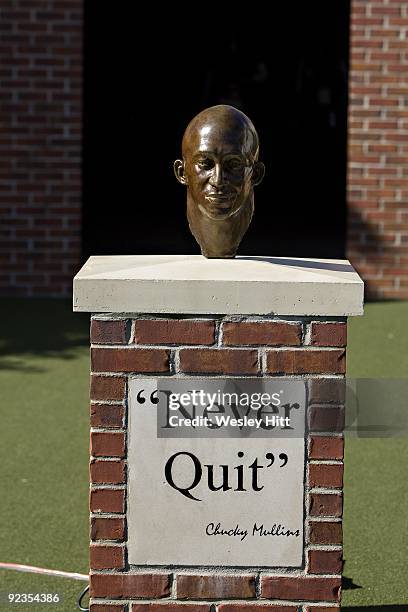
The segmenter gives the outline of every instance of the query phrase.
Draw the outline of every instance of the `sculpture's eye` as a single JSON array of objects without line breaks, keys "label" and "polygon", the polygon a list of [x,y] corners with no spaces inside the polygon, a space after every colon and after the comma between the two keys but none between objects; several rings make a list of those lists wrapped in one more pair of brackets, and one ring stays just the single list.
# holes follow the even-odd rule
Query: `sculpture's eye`
[{"label": "sculpture's eye", "polygon": [[241,172],[244,168],[244,161],[238,158],[232,158],[227,161],[225,165],[227,170],[227,171],[236,173]]},{"label": "sculpture's eye", "polygon": [[210,158],[201,158],[197,160],[197,165],[200,169],[204,170],[208,170],[212,169],[214,165],[214,161]]}]

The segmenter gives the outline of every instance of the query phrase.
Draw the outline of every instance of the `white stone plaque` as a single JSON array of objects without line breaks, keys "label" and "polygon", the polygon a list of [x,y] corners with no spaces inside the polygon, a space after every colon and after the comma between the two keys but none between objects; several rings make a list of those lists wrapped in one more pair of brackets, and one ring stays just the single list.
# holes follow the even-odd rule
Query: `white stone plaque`
[{"label": "white stone plaque", "polygon": [[[305,440],[304,431],[306,394],[304,382],[300,380],[264,379],[234,379],[233,387],[241,392],[238,402],[222,403],[214,394],[215,388],[231,389],[231,379],[162,379],[133,377],[129,383],[128,495],[128,562],[133,565],[234,566],[299,567],[303,564],[304,536],[303,530],[304,518]],[[195,388],[200,405],[188,404],[186,392],[191,394]],[[200,389],[209,394],[204,407],[198,394]],[[255,409],[252,401],[258,385],[261,389]],[[259,397],[262,393],[265,399],[276,399],[259,407]],[[241,403],[242,394],[250,397],[251,405]]]}]

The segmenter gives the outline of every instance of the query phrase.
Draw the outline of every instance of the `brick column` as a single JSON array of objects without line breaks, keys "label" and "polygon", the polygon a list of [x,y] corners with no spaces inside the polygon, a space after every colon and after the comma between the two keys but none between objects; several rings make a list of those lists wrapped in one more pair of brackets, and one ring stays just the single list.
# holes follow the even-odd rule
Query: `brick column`
[{"label": "brick column", "polygon": [[[86,310],[93,306],[107,311],[112,304],[150,301],[152,308],[128,314],[109,312],[93,315],[91,323],[91,488],[90,495],[91,517],[90,573],[91,612],[176,612],[242,612],[275,610],[279,612],[319,612],[340,610],[342,564],[343,444],[347,314],[361,314],[362,284],[347,262],[302,262],[309,270],[263,267],[254,260],[246,271],[255,283],[240,294],[243,278],[228,283],[236,274],[230,263],[210,263],[200,257],[192,257],[193,268],[176,256],[175,282],[168,284],[169,262],[157,260],[148,272],[145,263],[138,269],[138,260],[124,272],[119,257],[113,264],[94,257],[77,277],[75,291],[75,309]],[[128,398],[129,376],[190,378],[200,376],[245,377],[265,379],[295,376],[307,381],[308,396],[307,413],[308,428],[305,463],[303,564],[295,568],[188,566],[133,566],[128,563],[127,536],[128,471],[137,467],[128,465]],[[179,299],[185,300],[185,309],[196,309],[194,301],[202,286],[206,289],[201,300],[202,312],[184,314],[175,310],[180,307]],[[224,283],[212,285],[213,272],[205,279],[209,266],[220,266],[226,275]],[[260,314],[248,314],[246,300],[255,296]],[[198,274],[199,280],[184,292],[178,292],[183,281]],[[160,304],[151,292],[160,291],[164,292]],[[258,286],[266,272],[269,279],[265,286]],[[265,314],[273,301],[276,314]],[[128,279],[123,288],[119,279],[123,274]],[[107,263],[106,276],[97,268]],[[319,280],[313,290],[311,273]],[[221,314],[207,312],[219,307]],[[145,275],[154,274],[153,284]],[[295,299],[287,299],[293,288]],[[304,274],[307,281],[303,286],[300,280]],[[316,265],[324,270],[320,277]],[[118,283],[112,292],[111,282]],[[139,281],[144,291],[138,291]]]},{"label": "brick column", "polygon": [[81,198],[82,73],[82,0],[2,0],[0,4],[0,28],[1,34],[0,57],[1,120],[0,157],[1,176],[0,187],[0,295],[19,296],[47,296],[66,297],[70,295],[72,274],[80,264]]},{"label": "brick column", "polygon": [[[209,318],[195,317],[168,318],[164,315],[135,315],[127,318],[93,316],[91,325],[92,359],[91,394],[91,546],[90,550],[92,611],[106,612],[111,609],[100,601],[104,599],[133,601],[133,612],[179,610],[234,612],[254,610],[275,610],[296,612],[298,605],[305,605],[304,610],[313,610],[312,601],[339,605],[341,596],[342,542],[343,435],[346,323],[344,319],[280,318],[276,320],[270,317],[232,319],[226,316]],[[238,570],[226,573],[219,569],[195,572],[190,569],[136,571],[127,564],[126,537],[126,438],[127,376],[141,373],[155,375],[248,375],[255,376],[314,375],[309,381],[309,419],[311,432],[308,439],[305,566],[301,569],[287,572],[261,570],[249,573]]]},{"label": "brick column", "polygon": [[408,299],[408,156],[407,152],[408,130],[408,4],[402,0],[351,0],[351,19],[348,135],[349,139],[348,172],[348,226],[347,255],[366,281],[367,296],[373,299],[395,298]]}]

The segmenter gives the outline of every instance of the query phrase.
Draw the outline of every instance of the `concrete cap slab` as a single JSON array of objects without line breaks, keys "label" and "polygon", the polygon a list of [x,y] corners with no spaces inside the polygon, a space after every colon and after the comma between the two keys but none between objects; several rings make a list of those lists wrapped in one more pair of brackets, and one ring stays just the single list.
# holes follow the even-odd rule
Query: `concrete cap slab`
[{"label": "concrete cap slab", "polygon": [[123,313],[212,314],[334,316],[363,315],[363,282],[349,262],[345,260],[276,257],[264,256],[240,256],[234,259],[207,259],[200,255],[132,255],[126,256],[92,256],[74,278],[74,311]]}]

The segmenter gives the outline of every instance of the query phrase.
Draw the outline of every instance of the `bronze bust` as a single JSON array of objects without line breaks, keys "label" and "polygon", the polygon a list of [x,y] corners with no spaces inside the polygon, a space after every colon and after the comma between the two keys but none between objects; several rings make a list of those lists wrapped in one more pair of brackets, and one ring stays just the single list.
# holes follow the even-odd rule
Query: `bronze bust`
[{"label": "bronze bust", "polygon": [[190,229],[201,249],[202,254],[208,258],[233,258],[252,218],[254,207],[253,187],[261,182],[264,175],[264,164],[258,161],[259,147],[258,135],[251,121],[245,114],[231,106],[219,105],[203,110],[190,122],[185,131],[182,142],[182,160],[178,159],[174,163],[174,172],[179,182],[187,186],[187,216]]}]

